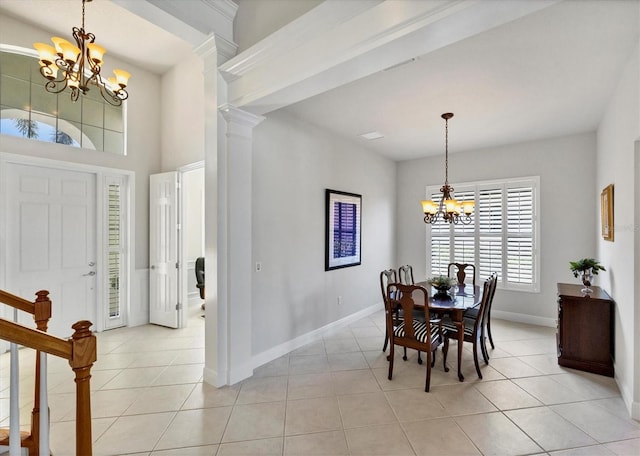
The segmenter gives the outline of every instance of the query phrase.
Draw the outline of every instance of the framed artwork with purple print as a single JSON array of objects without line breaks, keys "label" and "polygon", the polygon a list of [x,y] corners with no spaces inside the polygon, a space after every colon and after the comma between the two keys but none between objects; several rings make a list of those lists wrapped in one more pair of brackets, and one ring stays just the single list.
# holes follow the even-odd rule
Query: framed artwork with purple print
[{"label": "framed artwork with purple print", "polygon": [[326,218],[325,271],[359,265],[361,264],[361,195],[334,190],[326,189]]}]

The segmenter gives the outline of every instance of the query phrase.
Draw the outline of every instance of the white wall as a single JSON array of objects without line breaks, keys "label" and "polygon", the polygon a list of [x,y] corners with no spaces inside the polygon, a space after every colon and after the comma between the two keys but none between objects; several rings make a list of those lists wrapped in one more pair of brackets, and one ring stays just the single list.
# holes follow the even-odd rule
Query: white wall
[{"label": "white wall", "polygon": [[[5,152],[85,164],[135,171],[135,206],[136,210],[135,231],[135,257],[132,263],[136,269],[147,268],[148,264],[148,199],[149,175],[160,170],[160,78],[128,62],[122,62],[107,53],[106,60],[108,66],[104,70],[108,75],[113,67],[126,68],[132,75],[128,89],[130,99],[126,102],[127,116],[127,156],[119,155],[12,137],[0,136],[0,151]],[[1,43],[32,49],[32,43],[37,41],[48,42],[52,34],[0,14]]]},{"label": "white wall", "polygon": [[637,222],[638,203],[637,199],[639,155],[640,150],[636,151],[636,142],[640,140],[640,41],[627,65],[611,98],[598,130],[597,153],[597,173],[596,188],[598,192],[607,185],[614,184],[614,242],[605,241],[598,235],[598,258],[608,270],[600,276],[602,285],[615,300],[615,363],[616,377],[625,401],[629,407],[634,403],[634,417],[640,420],[640,370],[639,359],[640,304],[637,300],[640,291],[638,281],[640,254],[636,233],[639,229]]},{"label": "white wall", "polygon": [[[254,356],[271,348],[373,305],[382,305],[378,276],[380,271],[395,265],[395,245],[394,213],[396,164],[347,141],[328,134],[281,111],[272,113],[254,130],[253,163],[252,223],[253,261],[262,263],[262,272],[253,272],[252,349]],[[325,192],[328,188],[362,195],[362,265],[325,272]],[[343,304],[338,305],[337,296],[343,296]]]},{"label": "white wall", "polygon": [[[597,198],[595,185],[595,154],[596,142],[594,133],[581,134],[473,151],[454,153],[449,155],[449,176],[454,189],[457,183],[526,176],[540,176],[540,293],[515,292],[497,289],[494,305],[494,315],[506,312],[523,315],[502,315],[534,323],[552,325],[557,317],[556,302],[556,282],[576,283],[569,269],[569,261],[594,255],[596,250],[594,231],[597,219],[596,208],[593,203]],[[398,164],[397,264],[413,264],[415,280],[426,277],[426,230],[419,200],[425,199],[425,187],[429,185],[442,185],[444,178],[444,156],[439,156],[402,162]]]},{"label": "white wall", "polygon": [[164,74],[161,81],[162,97],[161,145],[162,160],[161,165],[163,171],[173,171],[182,166],[204,160],[204,94],[203,61],[193,53]]}]

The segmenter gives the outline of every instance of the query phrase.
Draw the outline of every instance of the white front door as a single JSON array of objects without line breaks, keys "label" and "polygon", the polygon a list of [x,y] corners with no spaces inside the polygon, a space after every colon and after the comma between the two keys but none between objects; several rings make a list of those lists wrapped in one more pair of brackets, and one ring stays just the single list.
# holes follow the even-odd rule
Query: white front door
[{"label": "white front door", "polygon": [[[7,234],[6,283],[9,291],[28,300],[34,300],[36,291],[43,289],[49,290],[52,303],[52,315],[48,332],[63,337],[73,334],[71,327],[76,321],[85,320],[96,322],[96,198],[95,194],[96,178],[94,173],[62,170],[22,164],[8,163],[5,175],[7,180]],[[33,321],[25,317],[20,321],[33,327]]]},{"label": "white front door", "polygon": [[149,280],[150,318],[151,323],[174,328],[178,327],[179,298],[178,281],[178,172],[168,172],[150,176],[150,248],[150,276]]}]

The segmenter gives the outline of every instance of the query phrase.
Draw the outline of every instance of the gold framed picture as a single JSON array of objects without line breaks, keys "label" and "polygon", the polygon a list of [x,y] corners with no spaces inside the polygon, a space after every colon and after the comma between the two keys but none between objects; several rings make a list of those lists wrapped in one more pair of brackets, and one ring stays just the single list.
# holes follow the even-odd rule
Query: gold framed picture
[{"label": "gold framed picture", "polygon": [[606,186],[601,193],[601,232],[604,240],[614,241],[614,188],[613,184]]}]

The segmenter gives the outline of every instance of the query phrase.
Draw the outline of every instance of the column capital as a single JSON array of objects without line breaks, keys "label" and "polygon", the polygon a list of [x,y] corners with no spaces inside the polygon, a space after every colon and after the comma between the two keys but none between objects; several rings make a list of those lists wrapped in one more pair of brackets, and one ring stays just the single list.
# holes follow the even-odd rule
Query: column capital
[{"label": "column capital", "polygon": [[206,40],[199,45],[194,48],[194,52],[197,56],[201,58],[204,64],[204,73],[208,73],[217,70],[218,65],[217,54],[216,38],[214,34],[211,34]]},{"label": "column capital", "polygon": [[[233,42],[227,40],[219,35],[212,33],[200,44],[194,48],[194,53],[200,57],[205,63],[205,72],[215,69],[216,71],[218,66],[236,55],[238,46]],[[212,56],[216,57],[215,62]],[[210,61],[211,65],[207,65]]]},{"label": "column capital", "polygon": [[218,109],[228,123],[235,123],[246,127],[253,128],[265,120],[265,117],[248,112],[229,104],[222,104]]}]

